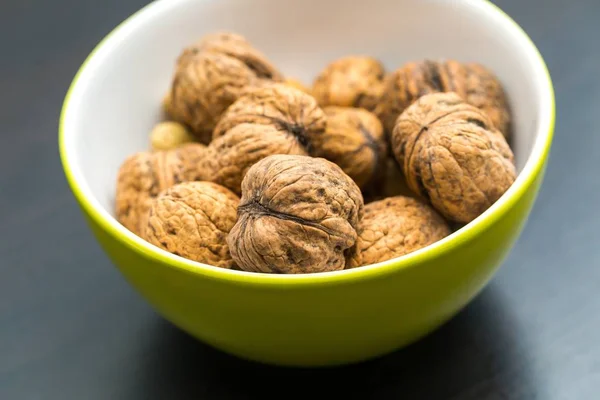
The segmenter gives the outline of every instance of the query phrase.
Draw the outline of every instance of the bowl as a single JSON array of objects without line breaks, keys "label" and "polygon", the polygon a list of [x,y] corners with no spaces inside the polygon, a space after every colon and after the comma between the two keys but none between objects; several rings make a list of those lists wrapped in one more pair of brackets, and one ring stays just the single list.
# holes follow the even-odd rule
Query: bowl
[{"label": "bowl", "polygon": [[[550,77],[541,55],[523,30],[506,14],[488,1],[421,0],[352,2],[342,0],[244,1],[161,0],[146,6],[117,27],[95,49],[79,70],[66,96],[60,122],[60,152],[66,177],[96,239],[127,281],[164,318],[205,343],[239,357],[271,364],[294,366],[322,366],[354,363],[389,353],[421,338],[447,322],[477,295],[492,278],[523,229],[543,179],[554,128],[554,96]],[[505,86],[514,116],[513,144],[519,175],[511,188],[483,214],[443,240],[409,255],[357,269],[305,275],[273,275],[221,269],[184,259],[150,245],[121,226],[114,217],[113,206],[117,171],[121,162],[131,153],[148,148],[148,132],[161,117],[160,102],[170,83],[175,60],[181,49],[205,34],[219,30],[232,30],[244,35],[288,75],[309,82],[328,62],[340,56],[361,53],[379,58],[390,71],[412,59],[449,58],[483,63],[494,71]]]}]

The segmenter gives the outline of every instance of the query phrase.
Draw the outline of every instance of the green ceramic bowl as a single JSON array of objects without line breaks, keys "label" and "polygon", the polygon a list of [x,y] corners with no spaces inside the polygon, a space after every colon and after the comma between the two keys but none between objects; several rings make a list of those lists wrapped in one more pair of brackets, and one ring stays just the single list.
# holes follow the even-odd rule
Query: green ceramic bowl
[{"label": "green ceramic bowl", "polygon": [[[435,0],[349,2],[342,0],[242,1],[164,0],[152,3],[122,23],[98,45],[77,74],[66,97],[60,123],[60,151],[67,179],[97,240],[127,280],[162,316],[207,344],[244,358],[282,365],[317,366],[353,363],[390,352],[429,334],[463,308],[490,280],[519,236],[541,185],[551,143],[555,118],[553,90],[547,68],[533,43],[515,22],[489,2],[474,0],[453,1]],[[117,169],[127,155],[148,147],[148,132],[161,115],[160,101],[169,86],[174,61],[180,50],[203,34],[227,28],[244,34],[287,74],[309,82],[320,69],[336,57],[361,52],[380,58],[390,70],[409,60],[428,57],[478,61],[493,69],[504,83],[512,105],[515,123],[513,143],[519,175],[515,183],[492,207],[474,221],[438,243],[403,257],[361,268],[328,273],[287,276],[250,273],[220,269],[183,259],[150,245],[123,228],[112,215]]]}]

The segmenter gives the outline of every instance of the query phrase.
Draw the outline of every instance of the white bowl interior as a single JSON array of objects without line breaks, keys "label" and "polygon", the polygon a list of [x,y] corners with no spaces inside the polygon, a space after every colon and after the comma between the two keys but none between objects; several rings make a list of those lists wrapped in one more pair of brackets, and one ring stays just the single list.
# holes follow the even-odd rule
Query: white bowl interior
[{"label": "white bowl interior", "polygon": [[379,58],[390,71],[410,60],[445,58],[480,62],[493,70],[503,83],[508,94],[514,119],[514,150],[519,171],[524,171],[536,152],[541,155],[543,144],[541,139],[549,130],[552,96],[544,65],[533,45],[516,25],[488,2],[476,0],[451,1],[447,0],[376,0],[357,2],[342,0],[255,0],[251,1],[219,0],[160,0],[141,11],[110,35],[87,62],[71,92],[63,122],[65,154],[82,191],[108,218],[112,217],[117,171],[122,162],[129,154],[149,148],[148,133],[161,116],[160,103],[169,86],[175,59],[181,50],[204,34],[219,30],[232,30],[244,35],[286,74],[299,78],[308,84],[325,65],[338,57],[353,54],[366,54]]}]

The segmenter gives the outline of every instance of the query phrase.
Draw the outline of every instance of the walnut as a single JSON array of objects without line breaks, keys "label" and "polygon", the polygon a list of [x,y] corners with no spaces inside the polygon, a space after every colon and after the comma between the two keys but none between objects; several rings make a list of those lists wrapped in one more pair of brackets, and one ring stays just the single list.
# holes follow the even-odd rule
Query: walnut
[{"label": "walnut", "polygon": [[383,64],[376,59],[366,56],[347,56],[332,62],[318,75],[313,84],[312,93],[321,106],[330,106],[361,107],[373,111],[382,93],[385,70]]},{"label": "walnut", "polygon": [[189,126],[203,144],[211,140],[212,131],[224,111],[242,94],[247,87],[257,84],[262,80],[283,81],[283,76],[266,58],[263,54],[252,46],[243,36],[229,32],[219,32],[204,36],[201,40],[185,49],[178,58],[170,95],[165,98],[164,106],[168,114],[173,118]]},{"label": "walnut", "polygon": [[494,128],[488,116],[481,110],[463,101],[457,94],[451,92],[430,94],[423,96],[404,111],[398,119],[392,134],[392,150],[406,177],[410,188],[423,198],[428,199],[439,212],[451,221],[468,223],[492,205],[514,182],[516,175],[512,152],[502,134]]},{"label": "walnut", "polygon": [[164,121],[157,124],[150,133],[151,148],[154,150],[168,150],[176,148],[184,144],[193,142],[194,138],[182,124],[172,121]]},{"label": "walnut", "polygon": [[422,95],[439,92],[455,92],[470,104],[479,108],[486,112],[494,126],[508,138],[510,131],[510,116],[506,96],[499,80],[487,69],[483,66],[475,63],[468,63],[464,64],[454,60],[438,61],[425,60],[420,62],[409,62],[389,75],[385,81],[381,100],[375,111],[383,122],[385,128],[389,133],[393,128],[397,118],[405,109]]},{"label": "walnut", "polygon": [[330,106],[323,109],[327,118],[326,133],[314,137],[312,143],[315,156],[322,157],[334,162],[362,188],[372,181],[376,174],[381,174],[384,168],[384,164],[387,154],[387,144],[382,125],[377,117],[369,111],[359,108]]},{"label": "walnut", "polygon": [[211,142],[199,168],[201,180],[211,181],[223,185],[237,194],[241,194],[241,183],[248,169],[258,161],[270,155],[277,154],[289,154],[308,155],[304,147],[297,137],[287,131],[279,129],[273,124],[267,125],[243,123],[228,130],[226,134],[217,138]]},{"label": "walnut", "polygon": [[263,158],[275,154],[285,154],[308,155],[312,147],[311,142],[325,133],[325,116],[312,97],[298,90],[281,83],[269,83],[252,88],[230,107],[214,131],[215,139],[211,142],[199,168],[200,180],[211,181],[222,185],[239,195],[241,191],[241,183],[248,168]]},{"label": "walnut", "polygon": [[233,262],[229,253],[226,237],[236,221],[236,215],[239,198],[227,189],[211,182],[188,182],[175,185],[152,201],[147,222],[144,227],[143,236],[148,242],[174,254],[191,260],[223,268],[232,268]]},{"label": "walnut", "polygon": [[261,160],[250,168],[242,183],[242,196],[238,211],[238,220],[228,236],[228,242],[232,256],[238,266],[245,271],[292,274],[325,272],[343,269],[345,265],[344,251],[355,244],[357,236],[356,228],[363,212],[363,200],[359,188],[337,165],[322,158],[293,155],[272,155]]},{"label": "walnut", "polygon": [[204,145],[194,143],[185,145],[174,150],[150,152],[140,152],[130,156],[124,161],[119,170],[115,198],[117,219],[128,229],[139,236],[150,206],[152,199],[159,195],[164,190],[178,183],[190,180],[196,180],[198,171],[197,167],[206,150]]},{"label": "walnut", "polygon": [[251,89],[228,108],[213,132],[213,139],[218,138],[237,125],[244,123],[249,123],[267,125],[273,125],[278,129],[294,136],[310,153],[311,149],[311,141],[325,132],[326,120],[324,113],[319,107],[313,97],[299,90],[280,83],[273,83]]},{"label": "walnut", "polygon": [[246,87],[253,84],[257,79],[255,73],[239,60],[223,54],[207,52],[202,52],[194,55],[182,66],[177,69],[172,83],[171,94],[170,113],[174,119],[187,125],[203,144],[210,142],[212,131],[223,113],[243,92]]},{"label": "walnut", "polygon": [[273,64],[268,60],[264,54],[252,46],[252,44],[242,35],[226,31],[221,31],[205,35],[197,42],[185,49],[179,57],[177,61],[178,67],[185,65],[188,62],[198,53],[208,51],[222,54],[236,59],[244,63],[259,78],[277,81],[283,81],[283,76]]},{"label": "walnut", "polygon": [[384,261],[410,253],[427,246],[449,235],[451,231],[445,220],[432,208],[423,202],[413,198],[401,196],[388,198],[368,204],[364,208],[364,215],[359,225],[359,233],[356,244],[349,252],[346,268],[353,268],[376,263]]}]

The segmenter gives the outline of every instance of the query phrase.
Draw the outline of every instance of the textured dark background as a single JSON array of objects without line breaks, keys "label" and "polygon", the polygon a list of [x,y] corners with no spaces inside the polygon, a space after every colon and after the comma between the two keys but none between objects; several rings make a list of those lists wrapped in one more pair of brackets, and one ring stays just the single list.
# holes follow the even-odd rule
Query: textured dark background
[{"label": "textured dark background", "polygon": [[[256,365],[226,356],[193,340],[158,317],[130,287],[108,261],[92,237],[64,180],[57,149],[57,128],[60,105],[74,73],[94,45],[118,23],[146,3],[139,0],[1,0],[0,13],[0,400],[58,399],[170,399],[245,398],[287,394],[312,396],[330,393],[340,398],[467,399],[479,400],[496,399],[550,400],[597,399],[600,392],[600,214],[600,175],[598,114],[600,110],[600,23],[599,0],[504,0],[496,2],[524,27],[546,58],[555,84],[558,114],[556,135],[546,180],[527,226],[513,253],[488,288],[455,319],[421,342],[384,358],[352,367],[324,370],[290,370]],[[285,385],[285,390],[275,388],[274,381]]]}]

